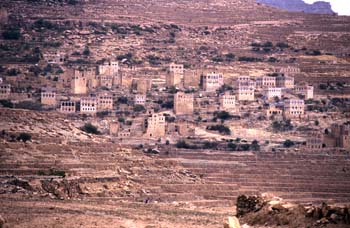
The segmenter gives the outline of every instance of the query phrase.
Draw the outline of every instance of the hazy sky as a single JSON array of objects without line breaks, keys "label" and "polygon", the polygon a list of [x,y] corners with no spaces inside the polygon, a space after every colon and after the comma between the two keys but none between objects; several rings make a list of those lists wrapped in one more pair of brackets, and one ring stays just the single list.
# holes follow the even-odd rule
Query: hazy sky
[{"label": "hazy sky", "polygon": [[[340,15],[350,15],[350,0],[323,0],[321,1],[329,2],[331,3],[333,11],[337,12]],[[304,0],[304,2],[311,3],[318,1],[319,0]]]}]

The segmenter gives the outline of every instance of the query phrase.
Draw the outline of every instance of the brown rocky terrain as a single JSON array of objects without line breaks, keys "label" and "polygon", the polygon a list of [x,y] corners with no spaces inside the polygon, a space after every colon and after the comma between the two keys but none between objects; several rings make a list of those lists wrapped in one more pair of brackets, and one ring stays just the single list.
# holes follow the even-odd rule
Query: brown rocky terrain
[{"label": "brown rocky terrain", "polygon": [[[350,186],[348,153],[331,151],[327,154],[314,154],[290,151],[274,153],[263,152],[214,152],[209,150],[197,151],[173,149],[159,145],[160,155],[149,155],[125,145],[120,145],[107,136],[94,136],[83,132],[74,126],[74,120],[67,121],[65,115],[21,110],[1,109],[1,126],[5,129],[2,133],[0,173],[1,177],[0,192],[2,215],[11,227],[41,227],[43,223],[50,227],[111,227],[148,227],[187,227],[220,227],[224,218],[234,214],[236,197],[240,194],[255,194],[266,193],[280,197],[288,202],[318,205],[324,201],[332,204],[349,202],[350,196],[348,190]],[[16,142],[11,135],[17,135],[22,132],[30,133],[33,137],[30,142]]]}]

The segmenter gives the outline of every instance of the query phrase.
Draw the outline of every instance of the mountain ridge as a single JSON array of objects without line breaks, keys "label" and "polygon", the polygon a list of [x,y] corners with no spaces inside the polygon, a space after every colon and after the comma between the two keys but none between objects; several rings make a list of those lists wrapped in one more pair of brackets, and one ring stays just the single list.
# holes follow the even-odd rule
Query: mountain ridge
[{"label": "mountain ridge", "polygon": [[330,3],[322,1],[318,1],[311,4],[305,3],[304,1],[300,0],[257,0],[257,3],[260,3],[268,5],[277,8],[286,10],[292,12],[303,12],[308,13],[329,14],[335,14],[335,13],[332,9]]}]

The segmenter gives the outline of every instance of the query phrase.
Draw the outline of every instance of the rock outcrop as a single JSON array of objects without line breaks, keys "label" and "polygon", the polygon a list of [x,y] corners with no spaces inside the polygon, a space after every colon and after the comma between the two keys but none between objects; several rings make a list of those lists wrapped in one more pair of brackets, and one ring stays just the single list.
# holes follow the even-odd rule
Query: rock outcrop
[{"label": "rock outcrop", "polygon": [[224,222],[224,228],[241,228],[239,221],[237,218],[238,217],[233,216],[235,217],[228,217],[227,221]]},{"label": "rock outcrop", "polygon": [[301,0],[257,0],[258,3],[262,3],[273,7],[282,9],[293,12],[304,12],[309,13],[330,14],[334,14],[334,13],[331,7],[330,3],[321,1],[316,2],[312,4],[308,4]]},{"label": "rock outcrop", "polygon": [[337,227],[341,228],[345,227],[349,227],[350,223],[349,205],[340,206],[330,205],[323,203],[319,206],[305,206],[294,204],[289,204],[280,199],[274,199],[257,196],[250,196],[240,195],[237,200],[237,213],[242,223],[246,223],[253,226],[258,226],[262,225],[272,227],[282,226],[295,227],[318,227],[327,224],[333,224],[333,227]]}]

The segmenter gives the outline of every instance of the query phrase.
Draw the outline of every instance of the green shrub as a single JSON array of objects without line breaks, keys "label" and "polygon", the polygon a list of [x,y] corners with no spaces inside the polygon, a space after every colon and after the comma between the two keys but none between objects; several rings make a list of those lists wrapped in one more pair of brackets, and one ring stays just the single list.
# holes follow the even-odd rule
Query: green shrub
[{"label": "green shrub", "polygon": [[135,105],[133,109],[135,113],[136,112],[141,112],[145,111],[145,107],[142,105]]},{"label": "green shrub", "polygon": [[90,50],[88,46],[85,46],[84,50],[83,51],[83,55],[88,56],[90,55]]},{"label": "green shrub", "polygon": [[283,144],[284,146],[284,147],[288,148],[293,146],[296,144],[294,142],[288,139],[286,140],[285,140]]},{"label": "green shrub", "polygon": [[231,134],[231,130],[227,127],[223,125],[211,125],[213,126],[209,126],[208,125],[207,130],[217,131],[222,134],[226,135],[230,135]]},{"label": "green shrub", "polygon": [[253,140],[251,144],[251,149],[255,151],[259,151],[260,150],[260,146],[258,141],[257,140]]},{"label": "green shrub", "polygon": [[20,133],[20,134],[17,138],[18,141],[22,141],[25,142],[30,141],[32,137],[31,136],[29,133]]},{"label": "green shrub", "polygon": [[5,40],[16,40],[20,39],[21,35],[19,28],[8,28],[7,30],[3,31],[2,35]]},{"label": "green shrub", "polygon": [[218,143],[216,142],[205,141],[203,145],[203,149],[217,149]]},{"label": "green shrub", "polygon": [[10,76],[16,76],[21,73],[20,70],[18,70],[14,68],[7,70],[7,75]]},{"label": "green shrub", "polygon": [[82,128],[81,126],[81,130],[87,133],[99,135],[97,134],[101,134],[100,133],[98,130],[98,128],[90,123],[86,123]]},{"label": "green shrub", "polygon": [[283,49],[283,48],[287,48],[290,46],[286,43],[282,42],[278,42],[276,45],[276,47]]},{"label": "green shrub", "polygon": [[235,151],[237,150],[237,145],[234,143],[231,142],[227,144],[227,147],[230,149],[228,150]]},{"label": "green shrub", "polygon": [[41,111],[42,109],[42,105],[39,103],[34,102],[30,101],[23,101],[16,104],[16,108],[23,109],[33,110],[37,111]]},{"label": "green shrub", "polygon": [[14,106],[14,104],[9,100],[0,100],[0,103],[3,107],[8,108],[13,108]]},{"label": "green shrub", "polygon": [[177,142],[175,146],[178,148],[187,149],[197,149],[199,148],[195,145],[188,144],[185,140],[180,140],[178,141]]},{"label": "green shrub", "polygon": [[218,112],[214,112],[214,117],[222,120],[227,120],[232,118],[232,117],[229,112],[225,111],[220,111]]}]

